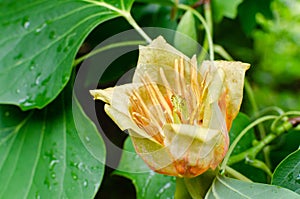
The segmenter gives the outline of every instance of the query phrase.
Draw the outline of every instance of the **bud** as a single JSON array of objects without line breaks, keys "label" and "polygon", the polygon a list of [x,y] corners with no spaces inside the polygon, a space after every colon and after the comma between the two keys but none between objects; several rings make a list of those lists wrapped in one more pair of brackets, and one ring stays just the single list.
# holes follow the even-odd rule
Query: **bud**
[{"label": "bud", "polygon": [[215,169],[222,160],[228,149],[229,141],[228,132],[234,119],[239,111],[243,95],[243,87],[245,71],[249,68],[249,64],[238,62],[216,61],[204,61],[198,70],[196,58],[190,59],[167,43],[162,37],[158,37],[150,45],[140,47],[139,59],[132,83],[102,90],[90,90],[94,98],[106,102],[105,111],[122,130],[128,130],[136,151],[152,170],[163,174],[181,177],[194,177],[201,174],[209,169]]}]

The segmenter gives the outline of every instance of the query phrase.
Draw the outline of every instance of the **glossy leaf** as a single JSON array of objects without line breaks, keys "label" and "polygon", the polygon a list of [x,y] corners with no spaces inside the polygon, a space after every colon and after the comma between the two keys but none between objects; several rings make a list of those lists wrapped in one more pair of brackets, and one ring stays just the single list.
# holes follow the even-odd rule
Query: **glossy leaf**
[{"label": "glossy leaf", "polygon": [[[103,22],[121,15],[120,14],[105,7],[109,6],[115,6],[120,9],[130,10],[133,0],[125,1],[121,0],[109,1],[69,0],[61,1],[57,0],[47,1],[41,1],[25,0],[15,1],[5,0],[0,2],[0,85],[6,85],[0,87],[0,103],[7,104],[14,104],[20,106],[24,111],[33,108],[42,108],[55,99],[67,83],[70,77],[72,69],[72,63],[81,44],[87,35],[94,27]],[[111,5],[107,4],[110,2],[114,3]]]},{"label": "glossy leaf", "polygon": [[217,22],[220,22],[224,16],[232,19],[236,17],[237,15],[237,9],[239,5],[239,4],[243,2],[243,0],[225,0],[227,1],[221,0],[213,0],[212,3],[212,8],[214,20]]},{"label": "glossy leaf", "polygon": [[296,193],[300,194],[300,151],[298,148],[298,150],[292,153],[283,160],[277,167],[274,172],[272,179],[272,184],[275,185],[281,186],[296,192]]},{"label": "glossy leaf", "polygon": [[215,180],[209,191],[204,199],[227,199],[258,198],[270,198],[283,199],[287,198],[292,199],[299,199],[299,195],[287,189],[280,187],[271,185],[256,183],[251,183],[238,180],[222,176],[218,176]]},{"label": "glossy leaf", "polygon": [[[174,41],[174,45],[178,50],[182,52],[186,55],[190,57],[197,53],[197,33],[195,21],[193,14],[189,11],[187,11],[182,17],[177,27],[177,31],[175,35]],[[193,39],[192,40],[192,41],[189,40]]]},{"label": "glossy leaf", "polygon": [[131,179],[136,189],[137,197],[139,199],[153,199],[158,198],[162,199],[169,198],[173,198],[175,191],[175,184],[176,178],[174,177],[164,175],[156,173],[149,168],[147,166],[141,158],[136,154],[132,144],[132,140],[128,137],[125,142],[123,154],[119,165],[117,169],[114,173],[121,176]]},{"label": "glossy leaf", "polygon": [[0,106],[0,190],[0,198],[50,198],[76,198],[80,199],[85,198],[93,198],[99,187],[103,177],[105,157],[105,148],[104,143],[93,123],[87,118],[77,101],[73,101],[73,110],[72,107],[72,93],[68,86],[68,91],[64,92],[52,103],[43,110],[37,110],[26,112],[22,112],[17,108],[13,106],[5,105]]}]

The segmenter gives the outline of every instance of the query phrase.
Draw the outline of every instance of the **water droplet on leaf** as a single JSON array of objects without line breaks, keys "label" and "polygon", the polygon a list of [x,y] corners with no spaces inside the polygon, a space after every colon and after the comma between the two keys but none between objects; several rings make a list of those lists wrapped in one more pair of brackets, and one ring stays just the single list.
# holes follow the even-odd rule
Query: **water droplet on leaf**
[{"label": "water droplet on leaf", "polygon": [[23,28],[28,29],[30,25],[29,17],[28,16],[24,17],[24,18],[22,22],[22,24]]},{"label": "water droplet on leaf", "polygon": [[38,35],[47,25],[48,24],[44,23],[38,27],[35,31]]},{"label": "water droplet on leaf", "polygon": [[86,187],[88,187],[88,182],[86,178],[83,182],[83,186]]},{"label": "water droplet on leaf", "polygon": [[51,31],[49,35],[49,38],[52,39],[56,38],[56,32],[55,31]]},{"label": "water droplet on leaf", "polygon": [[78,176],[73,172],[72,171],[72,176],[73,180],[77,180],[78,178]]}]

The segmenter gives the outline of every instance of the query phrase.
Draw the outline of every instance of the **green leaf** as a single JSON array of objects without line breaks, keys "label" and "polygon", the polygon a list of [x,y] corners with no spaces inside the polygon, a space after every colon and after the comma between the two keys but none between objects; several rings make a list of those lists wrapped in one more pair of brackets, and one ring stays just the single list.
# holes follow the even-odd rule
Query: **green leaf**
[{"label": "green leaf", "polygon": [[[238,171],[245,175],[252,180],[258,182],[265,182],[266,180],[266,174],[261,170],[253,167],[247,164],[243,161],[232,165],[232,169],[233,168]],[[229,133],[230,139],[231,144],[234,140],[244,128],[248,126],[251,122],[248,116],[243,113],[240,112],[234,120],[231,128]],[[252,147],[253,145],[253,141],[255,140],[255,136],[254,131],[252,128],[250,131],[246,133],[243,137],[238,143],[233,152],[232,155],[235,155],[240,153]]]},{"label": "green leaf", "polygon": [[272,184],[275,185],[281,186],[296,192],[296,193],[300,194],[300,151],[298,148],[298,150],[292,153],[283,160],[276,168],[272,177]]},{"label": "green leaf", "polygon": [[136,154],[132,144],[132,140],[128,137],[124,144],[124,150],[121,159],[120,163],[117,169],[114,173],[115,174],[131,179],[136,189],[137,197],[139,199],[153,199],[158,198],[162,199],[167,198],[173,198],[175,191],[175,185],[176,177],[168,176],[156,173],[149,168],[147,166],[140,157]]},{"label": "green leaf", "polygon": [[72,63],[81,44],[90,31],[99,24],[110,19],[120,16],[120,9],[129,10],[133,0],[126,1],[126,3],[122,0],[106,1],[112,3],[112,5],[103,1],[81,0],[63,0],[41,1],[25,0],[15,1],[5,0],[0,3],[0,76],[0,85],[6,85],[0,87],[0,103],[7,104],[14,104],[19,106],[24,110],[35,108],[42,108],[55,99],[65,86],[70,78],[72,67]]},{"label": "green leaf", "polygon": [[217,22],[220,22],[223,18],[224,16],[229,18],[234,19],[237,15],[237,9],[239,5],[240,4],[244,1],[242,0],[225,0],[227,1],[221,0],[213,0],[212,3],[212,8],[214,20]]},{"label": "green leaf", "polygon": [[287,198],[292,199],[299,199],[299,195],[287,189],[280,187],[271,185],[256,183],[251,183],[238,180],[222,176],[218,176],[215,180],[209,191],[204,199],[211,199],[218,198],[227,199],[256,198],[274,198],[278,199],[282,198],[283,199]]},{"label": "green leaf", "polygon": [[190,57],[197,53],[197,33],[195,21],[193,14],[189,11],[187,11],[182,17],[177,27],[177,31],[175,35],[174,41],[174,45],[177,49],[185,54]]},{"label": "green leaf", "polygon": [[50,198],[76,198],[80,199],[85,198],[93,198],[99,187],[103,177],[105,158],[105,146],[103,141],[94,124],[86,116],[76,100],[74,100],[72,108],[72,93],[70,87],[66,87],[66,90],[52,103],[43,110],[36,110],[25,112],[21,112],[17,107],[6,105],[0,105],[0,188],[0,198]]},{"label": "green leaf", "polygon": [[257,0],[248,0],[246,1],[245,1],[239,6],[238,11],[239,19],[241,23],[241,26],[244,32],[248,35],[250,35],[251,34],[253,29],[255,28],[257,23],[256,18],[257,13],[261,13],[264,16],[268,18],[272,18],[273,16],[273,12],[272,14],[270,3],[271,5],[272,0],[263,0],[265,1]]}]

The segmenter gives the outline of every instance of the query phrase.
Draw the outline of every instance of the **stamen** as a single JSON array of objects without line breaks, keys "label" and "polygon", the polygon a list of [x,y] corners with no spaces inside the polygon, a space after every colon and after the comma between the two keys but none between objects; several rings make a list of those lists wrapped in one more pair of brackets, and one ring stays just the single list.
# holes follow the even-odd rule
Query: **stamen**
[{"label": "stamen", "polygon": [[151,122],[153,120],[154,125],[158,127],[156,128],[160,128],[160,124],[159,123],[153,115],[146,105],[143,100],[137,92],[138,91],[133,91],[133,94],[137,99],[140,104],[142,109],[144,110],[146,114],[150,116],[149,118],[151,118]]},{"label": "stamen", "polygon": [[170,85],[166,77],[163,69],[161,67],[160,70],[160,75],[163,83],[166,89],[166,91],[168,99],[171,99],[172,95],[171,91],[168,89],[171,89]]},{"label": "stamen", "polygon": [[143,76],[145,77],[141,79],[150,97],[150,99],[152,103],[156,113],[155,114],[156,117],[159,118],[159,123],[161,127],[165,122],[165,118],[163,114],[163,110],[162,110],[160,105],[159,100],[158,100],[154,90],[152,89],[151,84],[152,84],[150,78],[148,77],[147,79],[147,74]]},{"label": "stamen", "polygon": [[[168,117],[166,118],[169,118],[172,122],[172,112],[169,105],[168,104],[166,100],[163,96],[157,85],[152,83],[153,84],[149,84],[151,91],[155,94],[159,101],[159,104],[161,104],[163,108],[166,112]],[[148,80],[146,81],[150,80],[150,78],[146,73],[145,78]]]},{"label": "stamen", "polygon": [[179,60],[175,59],[174,67],[175,77],[175,83],[178,94],[180,95],[182,94],[181,92],[180,79],[179,74],[178,61]]}]

